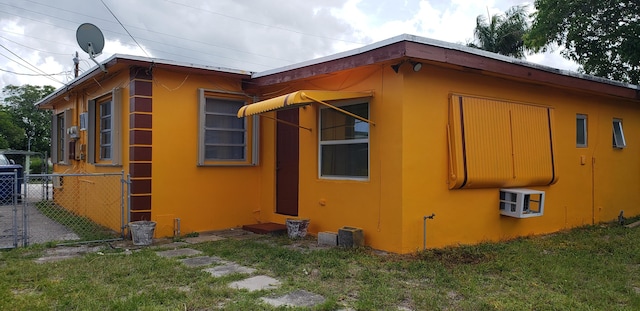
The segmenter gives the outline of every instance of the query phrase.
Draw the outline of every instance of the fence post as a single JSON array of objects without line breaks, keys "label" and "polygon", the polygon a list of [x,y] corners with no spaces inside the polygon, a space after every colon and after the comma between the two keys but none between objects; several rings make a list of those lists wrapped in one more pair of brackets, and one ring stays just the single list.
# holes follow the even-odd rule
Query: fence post
[{"label": "fence post", "polygon": [[14,239],[13,244],[14,248],[17,248],[18,244],[18,230],[17,225],[18,227],[17,212],[17,203],[18,183],[19,185],[18,176],[18,170],[14,168],[13,189],[12,201],[13,209],[13,235]]},{"label": "fence post", "polygon": [[129,188],[129,184],[130,184],[129,178],[125,179],[124,169],[121,172],[121,191],[120,195],[121,199],[121,238],[125,239],[125,214],[124,216],[125,210],[125,182],[127,185],[127,189]]},{"label": "fence post", "polygon": [[23,237],[22,235],[23,247],[25,247],[29,245],[28,237],[29,239],[28,230],[29,230],[28,225],[27,198],[28,200],[28,188],[29,180],[30,176],[28,174],[23,176],[24,180],[23,186],[24,196],[22,199],[22,203],[23,223]]}]

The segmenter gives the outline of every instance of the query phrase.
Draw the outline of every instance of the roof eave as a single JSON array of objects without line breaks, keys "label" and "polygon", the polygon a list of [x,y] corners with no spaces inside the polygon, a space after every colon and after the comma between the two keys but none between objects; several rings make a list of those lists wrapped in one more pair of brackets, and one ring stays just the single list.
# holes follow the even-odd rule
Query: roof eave
[{"label": "roof eave", "polygon": [[361,66],[394,61],[404,58],[412,58],[421,61],[453,65],[511,78],[531,81],[531,82],[578,89],[591,92],[595,91],[615,96],[633,99],[640,99],[640,86],[541,65],[457,44],[405,34],[360,48],[305,62],[254,74],[252,76],[252,86],[264,86],[288,82],[342,70],[351,69]]},{"label": "roof eave", "polygon": [[[151,68],[161,68],[177,70],[194,71],[205,74],[209,74],[215,72],[222,75],[235,77],[243,79],[250,78],[253,72],[232,69],[228,68],[200,65],[189,63],[185,63],[167,60],[136,56],[116,54],[101,62],[105,69],[113,68],[117,64],[126,64],[134,66],[148,66]],[[105,73],[96,65],[84,73],[53,92],[34,104],[41,109],[52,109],[52,102],[56,99],[75,87],[95,78]]]}]

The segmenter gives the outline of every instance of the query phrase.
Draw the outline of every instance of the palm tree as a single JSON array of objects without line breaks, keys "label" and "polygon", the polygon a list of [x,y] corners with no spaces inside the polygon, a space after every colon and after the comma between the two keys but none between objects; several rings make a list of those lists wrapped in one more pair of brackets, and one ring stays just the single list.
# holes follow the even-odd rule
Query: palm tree
[{"label": "palm tree", "polygon": [[476,27],[474,31],[475,42],[467,43],[468,46],[500,54],[517,58],[524,58],[526,49],[524,45],[523,37],[530,30],[529,17],[526,12],[526,6],[515,6],[506,11],[504,15],[498,14],[490,16],[490,22],[482,15],[477,16]]}]

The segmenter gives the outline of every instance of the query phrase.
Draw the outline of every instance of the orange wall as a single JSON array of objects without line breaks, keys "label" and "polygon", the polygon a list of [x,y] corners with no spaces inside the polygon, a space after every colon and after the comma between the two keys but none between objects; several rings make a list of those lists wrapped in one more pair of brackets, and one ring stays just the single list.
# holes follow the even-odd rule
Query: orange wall
[{"label": "orange wall", "polygon": [[[318,107],[311,105],[300,110],[300,125],[313,130],[300,130],[299,217],[311,219],[310,232],[335,231],[344,226],[363,227],[366,244],[374,248],[403,253],[419,250],[423,244],[423,216],[435,213],[435,218],[427,221],[427,247],[434,247],[508,239],[520,236],[545,233],[615,218],[622,209],[627,216],[640,214],[638,185],[640,181],[640,113],[634,102],[510,80],[452,68],[425,64],[419,73],[404,67],[396,74],[388,64],[361,67],[311,79],[263,88],[261,92],[272,97],[303,89],[317,89],[339,91],[374,91],[370,104],[370,118],[376,125],[370,127],[370,158],[369,181],[321,179],[318,175]],[[180,218],[182,233],[221,229],[259,222],[285,222],[286,216],[275,214],[275,121],[265,118],[260,119],[260,160],[257,166],[233,167],[197,167],[198,137],[198,88],[228,92],[242,92],[240,79],[154,69],[153,88],[152,220],[157,222],[156,236],[171,236],[175,219]],[[498,210],[498,189],[448,189],[448,143],[447,139],[448,101],[451,93],[463,94],[553,107],[555,120],[554,145],[559,179],[554,185],[534,188],[546,191],[544,216],[524,219],[501,216]],[[90,88],[74,90],[69,103],[61,100],[55,103],[55,114],[74,104],[77,114],[86,111],[86,101],[108,92],[115,86],[123,87],[123,145],[129,146],[128,73],[124,73]],[[95,167],[78,160],[67,166],[56,165],[56,172],[100,172],[128,170],[128,148],[123,148],[123,165],[118,167]],[[575,148],[575,118],[577,113],[588,114],[588,148]],[[622,118],[628,148],[616,151],[611,144],[613,117]],[[81,142],[86,142],[85,132],[81,132]]]},{"label": "orange wall", "polygon": [[[411,252],[422,247],[423,239],[423,215],[437,214],[435,219],[427,221],[427,247],[474,243],[489,240],[501,240],[525,235],[545,233],[596,222],[614,219],[622,209],[627,216],[640,214],[640,206],[634,204],[640,197],[636,189],[640,182],[638,148],[640,111],[629,103],[619,100],[518,82],[440,67],[428,66],[420,72],[405,71],[404,132],[414,135],[404,135],[403,169],[404,242],[401,252]],[[555,158],[559,179],[556,184],[544,187],[532,187],[546,192],[544,216],[520,220],[500,215],[498,209],[499,189],[448,190],[447,179],[448,170],[447,136],[448,96],[452,93],[464,93],[479,96],[555,107]],[[612,121],[613,117],[622,117],[628,147],[622,150],[612,148]],[[588,114],[588,148],[576,148],[576,113]],[[592,159],[594,160],[595,176],[592,181]],[[585,157],[585,164],[581,165],[581,156]]]},{"label": "orange wall", "polygon": [[[640,197],[635,189],[640,182],[638,154],[640,111],[627,101],[516,81],[443,67],[428,65],[417,73],[402,67],[398,75],[388,66],[368,66],[307,81],[287,84],[286,90],[273,96],[297,90],[311,89],[361,91],[373,90],[375,94],[370,103],[370,119],[376,123],[370,131],[370,181],[326,180],[318,177],[317,107],[311,106],[300,110],[300,125],[313,128],[311,132],[300,129],[300,171],[299,216],[311,219],[310,232],[336,231],[343,226],[363,227],[367,246],[402,253],[420,250],[423,246],[423,218],[435,212],[435,218],[427,221],[426,247],[435,247],[503,240],[526,235],[547,233],[595,222],[613,220],[622,209],[627,216],[640,214],[640,206],[634,204]],[[551,186],[532,187],[546,192],[544,216],[525,219],[517,219],[499,215],[499,192],[498,188],[448,190],[448,152],[447,129],[450,93],[466,94],[509,101],[554,107],[554,134],[555,162],[559,180]],[[274,139],[275,131],[273,121],[263,119],[261,200],[263,220],[283,223],[286,217],[274,213]],[[577,148],[575,140],[576,113],[588,114],[588,148]],[[622,117],[628,148],[616,151],[611,144],[613,117]]]},{"label": "orange wall", "polygon": [[[152,193],[152,220],[157,221],[156,236],[173,236],[174,218],[180,218],[182,234],[193,232],[229,228],[257,222],[260,208],[260,167],[197,167],[198,137],[198,88],[228,92],[242,92],[240,79],[218,77],[214,75],[200,75],[154,69],[153,76],[153,116]],[[122,87],[122,93],[122,166],[95,166],[82,161],[70,161],[70,165],[55,165],[55,173],[95,173],[129,171],[129,77],[128,70],[125,66],[121,71],[105,81],[100,81],[100,86],[94,84],[72,90],[68,102],[61,99],[54,103],[54,113],[59,113],[68,108],[75,108],[75,118],[73,124],[78,125],[78,114],[87,111],[87,101],[111,92],[114,87]],[[81,131],[78,144],[87,144],[86,131]],[[118,68],[111,68],[110,72],[117,72]]]},{"label": "orange wall", "polygon": [[152,217],[157,223],[157,236],[173,235],[173,220],[180,217],[182,234],[235,227],[258,222],[255,216],[260,207],[259,194],[255,191],[260,189],[260,168],[251,166],[241,167],[197,167],[198,137],[198,88],[203,88],[213,91],[242,92],[239,79],[170,72],[165,70],[155,70],[153,89],[153,120]]},{"label": "orange wall", "polygon": [[[402,214],[401,182],[402,170],[401,157],[402,153],[401,102],[401,80],[387,80],[387,75],[394,74],[387,66],[375,65],[316,79],[311,82],[302,82],[289,84],[285,92],[304,89],[319,89],[335,91],[361,91],[374,90],[375,94],[370,103],[370,119],[376,124],[370,127],[370,178],[366,181],[322,179],[318,177],[318,106],[312,105],[300,110],[300,126],[311,127],[312,131],[300,129],[300,144],[299,217],[310,219],[310,231],[314,233],[325,231],[335,231],[344,226],[360,227],[364,229],[366,243],[375,248],[397,249],[402,242],[401,220]],[[286,216],[279,215],[274,212],[275,190],[273,156],[275,149],[273,120],[263,119],[263,152],[262,165],[264,165],[262,187],[264,220],[284,223]]]}]

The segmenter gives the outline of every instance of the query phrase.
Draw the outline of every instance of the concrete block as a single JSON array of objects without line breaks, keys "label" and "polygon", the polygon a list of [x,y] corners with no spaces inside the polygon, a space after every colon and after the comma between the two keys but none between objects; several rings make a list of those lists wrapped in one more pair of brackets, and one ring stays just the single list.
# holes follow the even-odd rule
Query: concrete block
[{"label": "concrete block", "polygon": [[364,234],[362,228],[348,227],[346,226],[338,230],[338,245],[342,247],[352,248],[356,247],[360,247],[364,246]]},{"label": "concrete block", "polygon": [[266,276],[262,275],[258,275],[250,278],[230,283],[229,286],[231,288],[241,289],[245,289],[249,291],[268,290],[274,289],[278,288],[281,284],[279,280]]},{"label": "concrete block", "polygon": [[333,246],[337,246],[338,244],[338,234],[334,232],[319,232],[318,235],[318,245]]}]

